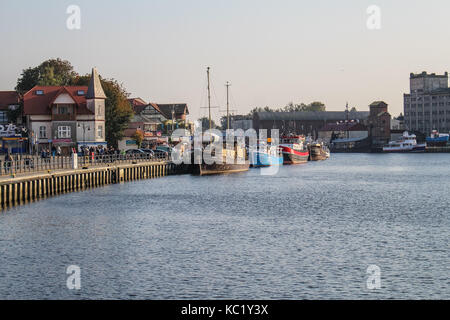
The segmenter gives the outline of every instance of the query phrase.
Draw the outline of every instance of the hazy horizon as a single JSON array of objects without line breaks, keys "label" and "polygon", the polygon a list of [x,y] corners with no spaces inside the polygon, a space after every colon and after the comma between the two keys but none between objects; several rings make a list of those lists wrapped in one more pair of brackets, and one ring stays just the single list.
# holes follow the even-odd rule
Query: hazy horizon
[{"label": "hazy horizon", "polygon": [[[200,107],[206,107],[206,66],[211,67],[213,105],[225,109],[225,82],[231,81],[231,108],[243,115],[255,107],[281,107],[289,103],[320,101],[326,104],[328,110],[344,110],[346,102],[360,110],[367,110],[369,104],[376,100],[383,100],[389,104],[389,111],[394,117],[403,111],[403,94],[409,91],[409,74],[425,71],[441,74],[449,70],[446,56],[450,56],[450,44],[443,40],[449,32],[446,16],[450,3],[442,0],[426,1],[347,1],[340,3],[322,0],[313,2],[296,0],[282,1],[195,0],[113,1],[61,1],[51,0],[40,2],[2,0],[0,4],[0,22],[2,37],[0,90],[12,90],[22,70],[50,58],[59,57],[70,61],[78,73],[87,74],[95,65],[103,77],[118,79],[133,97],[140,97],[148,102],[169,103],[188,103],[192,121],[208,113]],[[66,10],[69,5],[78,5],[81,10],[81,30],[69,30],[66,26],[67,15]],[[371,4],[381,8],[381,30],[369,30],[366,25],[369,16],[366,11]],[[219,110],[213,109],[215,120],[219,118]]]}]

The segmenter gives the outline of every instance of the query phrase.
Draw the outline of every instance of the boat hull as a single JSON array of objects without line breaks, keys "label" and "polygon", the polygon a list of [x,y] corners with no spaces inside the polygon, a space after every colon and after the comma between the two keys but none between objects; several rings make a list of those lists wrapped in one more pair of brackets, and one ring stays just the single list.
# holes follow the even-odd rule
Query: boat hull
[{"label": "boat hull", "polygon": [[320,161],[325,160],[329,158],[329,153],[324,150],[321,146],[313,146],[311,147],[310,148],[310,161]]},{"label": "boat hull", "polygon": [[193,174],[202,176],[207,175],[211,175],[228,174],[233,173],[244,172],[249,170],[249,163],[246,162],[245,164],[230,164],[224,163],[222,164],[218,163],[208,164],[204,163],[200,164],[193,164]]},{"label": "boat hull", "polygon": [[447,135],[446,137],[442,137],[434,138],[427,137],[426,140],[428,146],[445,146],[447,145],[449,141],[449,137]]},{"label": "boat hull", "polygon": [[383,152],[388,153],[421,153],[426,151],[426,145],[424,144],[422,145],[417,145],[411,148],[391,148],[387,147],[383,148]]},{"label": "boat hull", "polygon": [[251,154],[252,163],[252,167],[266,167],[274,165],[282,165],[283,163],[283,157],[281,156],[275,156],[262,152],[255,152]]},{"label": "boat hull", "polygon": [[288,148],[283,148],[283,164],[288,164],[286,165],[294,164],[298,164],[305,163],[308,161],[309,157],[309,153],[306,149],[306,151],[298,151]]}]

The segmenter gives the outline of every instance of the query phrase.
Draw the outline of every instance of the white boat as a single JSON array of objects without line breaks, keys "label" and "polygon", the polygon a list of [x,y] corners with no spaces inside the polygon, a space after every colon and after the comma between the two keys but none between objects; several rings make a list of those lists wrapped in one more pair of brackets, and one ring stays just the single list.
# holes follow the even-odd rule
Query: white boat
[{"label": "white boat", "polygon": [[410,134],[406,131],[405,130],[402,137],[398,140],[389,142],[389,144],[384,147],[383,148],[383,152],[424,152],[426,149],[426,143],[422,144],[418,144],[416,139],[416,135],[412,134]]}]

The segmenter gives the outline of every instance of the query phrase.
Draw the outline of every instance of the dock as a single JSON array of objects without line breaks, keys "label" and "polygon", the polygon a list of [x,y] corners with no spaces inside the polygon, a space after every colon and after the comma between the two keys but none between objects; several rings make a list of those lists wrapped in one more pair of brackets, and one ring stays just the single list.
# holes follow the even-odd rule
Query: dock
[{"label": "dock", "polygon": [[0,177],[0,196],[1,210],[13,207],[19,205],[71,192],[82,191],[107,185],[146,179],[153,179],[172,175],[189,173],[189,166],[178,166],[168,159],[138,159],[142,161],[136,161],[136,159],[131,159],[127,160],[115,161],[108,163],[95,163],[91,166],[84,166],[80,168],[72,169],[55,169],[51,170],[21,173]]}]

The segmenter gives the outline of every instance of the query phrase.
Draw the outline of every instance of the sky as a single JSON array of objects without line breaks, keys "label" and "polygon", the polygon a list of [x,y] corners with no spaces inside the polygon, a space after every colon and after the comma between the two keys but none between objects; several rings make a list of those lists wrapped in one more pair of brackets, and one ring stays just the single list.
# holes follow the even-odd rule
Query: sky
[{"label": "sky", "polygon": [[[78,73],[87,74],[95,65],[102,77],[118,79],[133,97],[140,97],[149,102],[164,103],[188,103],[192,120],[207,115],[206,68],[211,66],[212,99],[213,114],[217,120],[225,109],[226,101],[225,83],[230,80],[231,108],[236,114],[245,114],[255,107],[282,107],[289,103],[323,101],[329,110],[344,110],[347,100],[350,106],[364,111],[372,101],[381,100],[388,102],[391,115],[398,115],[403,109],[403,94],[409,91],[409,74],[425,71],[442,74],[450,69],[450,31],[448,19],[450,4],[449,0],[339,0],[318,0],[314,1],[292,0],[129,0],[125,1],[107,0],[44,0],[40,1],[18,0],[0,0],[0,90],[13,90],[22,69],[39,64],[46,59],[59,57],[70,61]],[[70,15],[65,12],[70,5],[77,5],[81,11],[80,30],[68,30],[66,22]],[[380,7],[380,29],[372,30],[366,26],[371,15],[366,12],[371,4]]]}]

